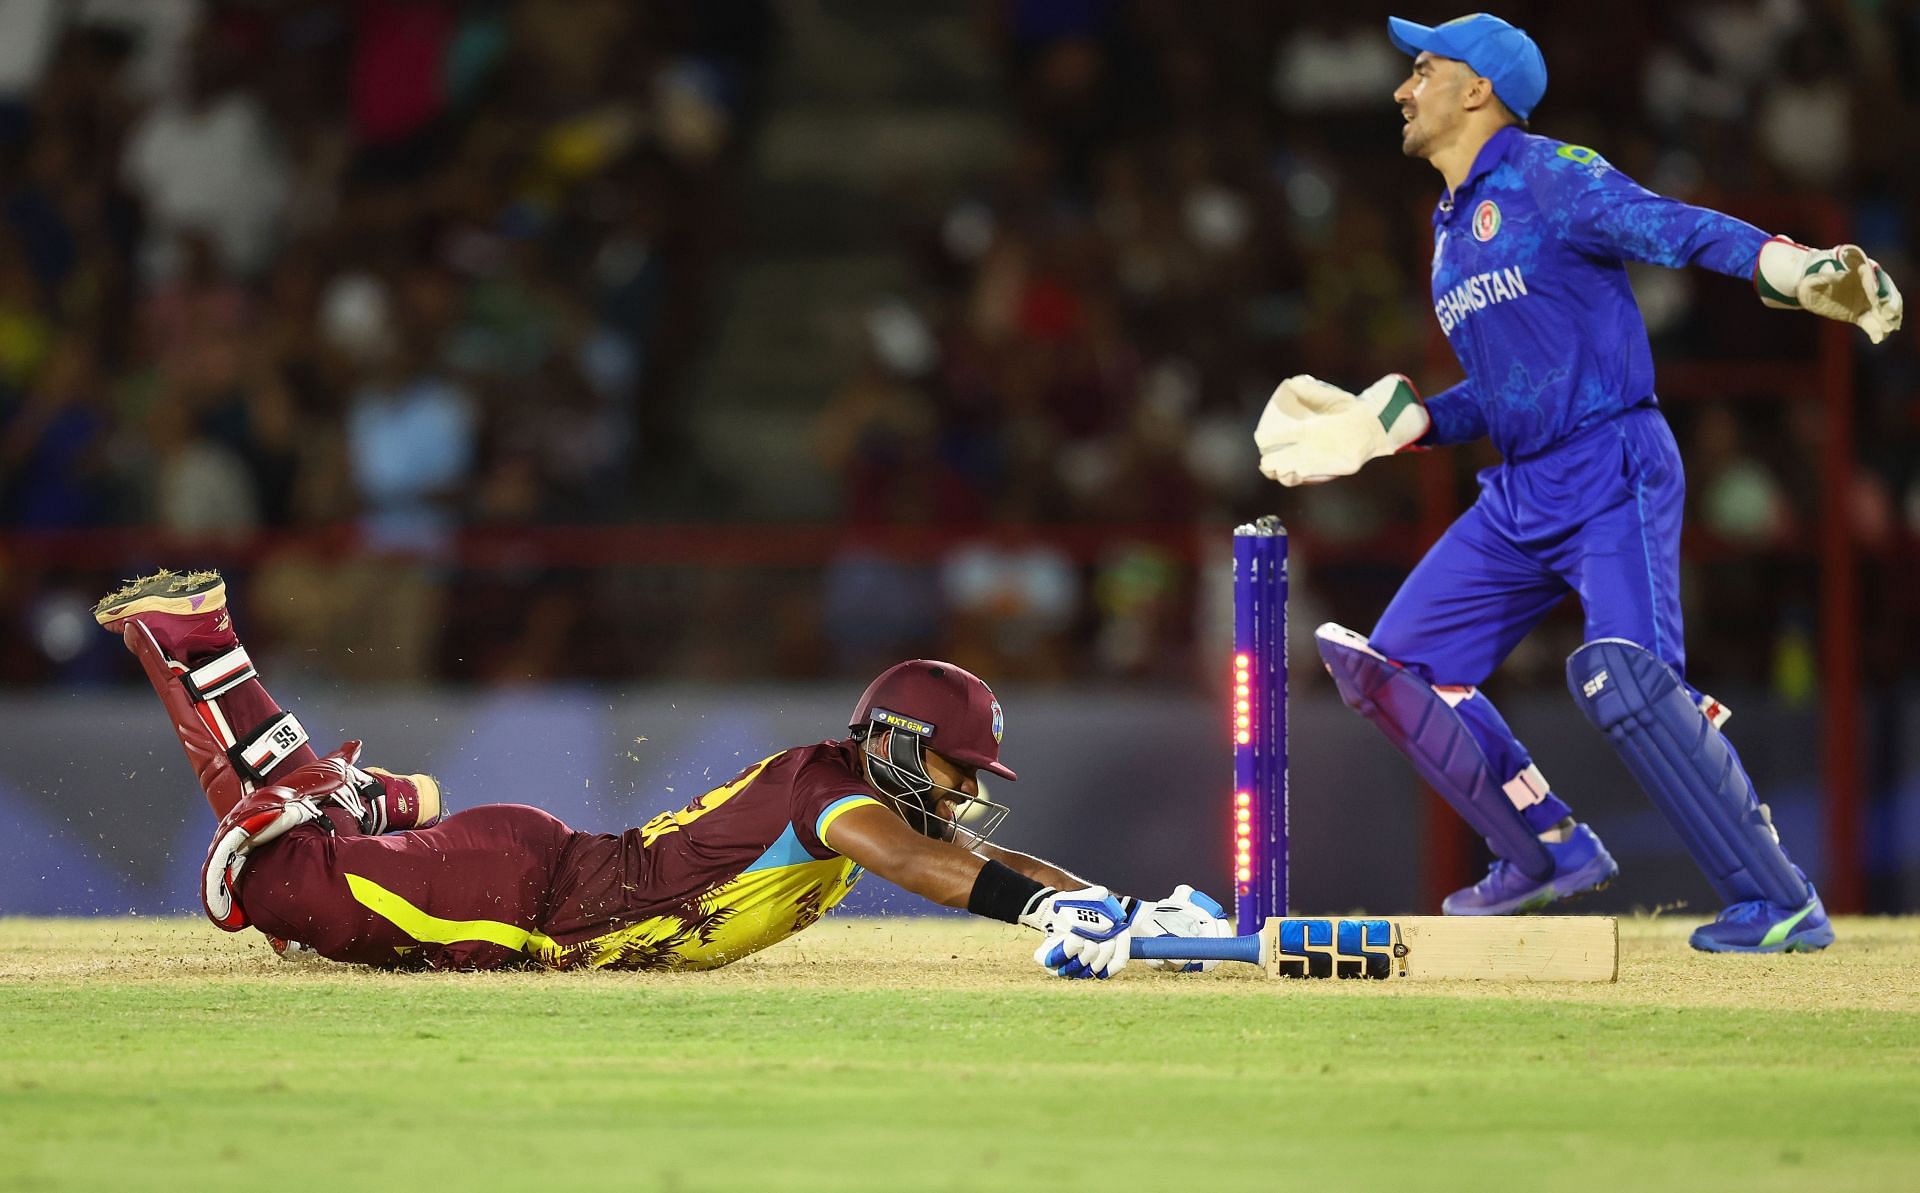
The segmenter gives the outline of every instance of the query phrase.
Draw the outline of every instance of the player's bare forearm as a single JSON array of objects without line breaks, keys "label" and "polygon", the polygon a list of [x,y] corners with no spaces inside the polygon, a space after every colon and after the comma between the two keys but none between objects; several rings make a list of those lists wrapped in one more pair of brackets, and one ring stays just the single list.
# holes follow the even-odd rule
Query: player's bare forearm
[{"label": "player's bare forearm", "polygon": [[948,842],[928,838],[910,828],[898,815],[878,804],[852,808],[831,822],[827,843],[831,848],[883,878],[938,904],[964,909],[986,860],[980,855]]},{"label": "player's bare forearm", "polygon": [[998,862],[1046,886],[1065,891],[1077,890],[1093,885],[1084,879],[1031,855],[982,842],[975,850],[979,855]]}]

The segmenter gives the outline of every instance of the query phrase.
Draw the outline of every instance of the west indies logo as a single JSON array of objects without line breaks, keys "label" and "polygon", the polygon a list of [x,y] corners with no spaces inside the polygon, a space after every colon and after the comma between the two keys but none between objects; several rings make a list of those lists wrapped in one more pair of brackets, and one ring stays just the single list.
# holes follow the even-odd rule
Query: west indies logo
[{"label": "west indies logo", "polygon": [[1004,720],[1001,706],[996,698],[991,704],[991,731],[995,741],[999,743],[1003,740]]},{"label": "west indies logo", "polygon": [[1501,213],[1496,203],[1491,200],[1484,200],[1475,210],[1472,222],[1473,234],[1477,240],[1484,243],[1491,240],[1499,231],[1501,224]]}]

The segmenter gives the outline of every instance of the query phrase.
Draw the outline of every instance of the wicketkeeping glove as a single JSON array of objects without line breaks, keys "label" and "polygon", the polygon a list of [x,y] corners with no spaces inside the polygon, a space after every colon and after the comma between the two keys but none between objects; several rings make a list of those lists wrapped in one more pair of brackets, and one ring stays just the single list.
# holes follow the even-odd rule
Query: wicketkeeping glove
[{"label": "wicketkeeping glove", "polygon": [[1288,378],[1274,391],[1253,436],[1261,453],[1260,469],[1267,477],[1289,487],[1316,483],[1355,473],[1369,460],[1407,449],[1428,430],[1431,421],[1409,379],[1392,373],[1356,395],[1305,374]]},{"label": "wicketkeeping glove", "polygon": [[1122,969],[1128,960],[1131,921],[1142,905],[1136,900],[1122,900],[1100,885],[1067,892],[1050,892],[1019,921],[1042,931],[1046,938],[1034,953],[1035,962],[1062,978],[1109,978]]},{"label": "wicketkeeping glove", "polygon": [[[1233,925],[1224,918],[1224,909],[1218,902],[1189,885],[1182,884],[1158,902],[1142,904],[1134,916],[1130,932],[1134,938],[1160,936],[1199,937],[1226,937],[1234,935]],[[1218,961],[1194,962],[1164,959],[1142,961],[1150,968],[1181,972],[1205,972],[1217,967]]]},{"label": "wicketkeeping glove", "polygon": [[1755,268],[1755,286],[1764,305],[1777,309],[1802,309],[1835,320],[1857,324],[1877,345],[1903,325],[1903,298],[1886,272],[1857,246],[1845,245],[1819,251],[1776,236],[1761,248]]}]

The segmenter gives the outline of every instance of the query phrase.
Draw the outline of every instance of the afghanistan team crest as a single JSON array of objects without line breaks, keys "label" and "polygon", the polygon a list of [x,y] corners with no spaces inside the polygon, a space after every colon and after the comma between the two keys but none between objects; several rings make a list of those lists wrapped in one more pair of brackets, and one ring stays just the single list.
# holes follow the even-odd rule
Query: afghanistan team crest
[{"label": "afghanistan team crest", "polygon": [[1475,210],[1472,221],[1472,228],[1475,238],[1482,243],[1490,241],[1499,231],[1502,219],[1500,210],[1495,202],[1489,199],[1482,201]]}]

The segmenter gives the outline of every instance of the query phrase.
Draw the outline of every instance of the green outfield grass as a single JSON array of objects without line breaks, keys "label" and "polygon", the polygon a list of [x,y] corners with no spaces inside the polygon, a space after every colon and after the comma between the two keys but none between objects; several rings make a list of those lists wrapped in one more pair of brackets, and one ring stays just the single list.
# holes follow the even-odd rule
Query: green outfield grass
[{"label": "green outfield grass", "polygon": [[1619,985],[1567,987],[1270,982],[1248,970],[1195,977],[1128,972],[1111,983],[1060,983],[1028,964],[1028,935],[973,920],[834,920],[725,972],[671,976],[552,973],[397,975],[278,962],[253,935],[227,938],[200,922],[0,920],[0,1189],[558,1189],[710,1190],[1087,1189],[1837,1190],[1906,1188],[1920,1166],[1920,921],[1841,921],[1842,944],[1820,956],[1706,958],[1684,948],[1684,924],[1628,922]]}]

